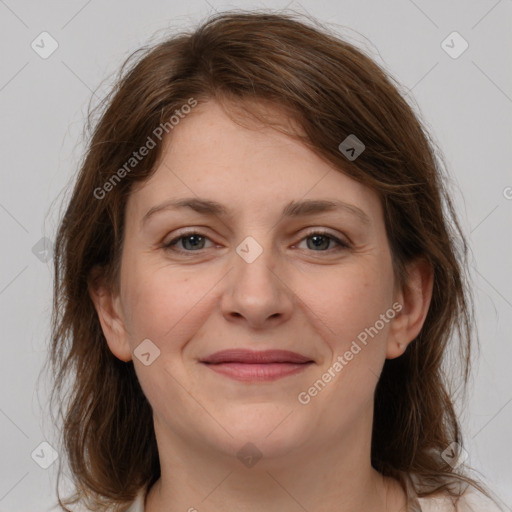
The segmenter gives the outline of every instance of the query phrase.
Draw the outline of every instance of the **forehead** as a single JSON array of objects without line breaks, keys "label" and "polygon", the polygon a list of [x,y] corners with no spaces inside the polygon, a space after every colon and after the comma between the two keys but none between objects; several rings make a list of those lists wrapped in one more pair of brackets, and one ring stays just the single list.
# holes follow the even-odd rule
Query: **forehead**
[{"label": "forehead", "polygon": [[[250,207],[252,214],[274,211],[281,213],[284,205],[292,201],[323,198],[344,201],[367,211],[369,216],[379,216],[381,212],[379,199],[372,190],[349,177],[318,156],[298,140],[249,117],[240,117],[241,110],[235,111],[235,120],[217,102],[211,101],[195,107],[194,112],[184,119],[173,129],[165,143],[160,161],[154,174],[146,182],[137,184],[129,197],[129,209],[141,217],[152,207],[163,202],[184,197],[209,197],[233,210],[242,213]],[[283,112],[264,104],[263,112],[271,121],[294,131],[300,130]]]}]

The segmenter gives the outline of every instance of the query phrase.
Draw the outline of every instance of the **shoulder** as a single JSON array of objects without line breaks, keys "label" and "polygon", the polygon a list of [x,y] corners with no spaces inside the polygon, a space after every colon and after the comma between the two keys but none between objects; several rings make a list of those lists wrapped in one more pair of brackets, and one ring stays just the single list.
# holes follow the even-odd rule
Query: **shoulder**
[{"label": "shoulder", "polygon": [[503,512],[493,501],[478,491],[472,489],[467,491],[457,500],[448,496],[439,496],[427,498],[417,498],[421,508],[421,512]]}]

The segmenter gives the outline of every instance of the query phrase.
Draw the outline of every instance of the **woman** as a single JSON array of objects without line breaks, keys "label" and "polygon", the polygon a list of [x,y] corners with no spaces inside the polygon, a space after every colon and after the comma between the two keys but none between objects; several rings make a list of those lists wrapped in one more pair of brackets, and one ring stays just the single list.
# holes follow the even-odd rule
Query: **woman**
[{"label": "woman", "polygon": [[72,377],[71,395],[62,404],[65,446],[77,494],[59,503],[64,509],[77,502],[92,510],[170,511],[273,510],[344,511],[468,510],[473,499],[491,494],[466,473],[459,424],[441,366],[454,331],[460,340],[460,371],[467,382],[471,342],[471,302],[465,283],[465,246],[431,141],[389,77],[369,58],[322,27],[317,28],[292,16],[265,12],[219,13],[191,33],[180,34],[149,49],[121,75],[96,126],[56,239],[55,264],[56,274],[51,362],[56,373],[55,397],[62,394],[64,380]]}]

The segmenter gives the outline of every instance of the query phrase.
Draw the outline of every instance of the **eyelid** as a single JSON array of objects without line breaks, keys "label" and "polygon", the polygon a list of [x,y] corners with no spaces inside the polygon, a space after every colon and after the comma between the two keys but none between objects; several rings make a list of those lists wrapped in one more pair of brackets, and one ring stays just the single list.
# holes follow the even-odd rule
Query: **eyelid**
[{"label": "eyelid", "polygon": [[[323,251],[310,251],[315,252],[329,254],[341,250],[353,249],[353,244],[346,235],[340,235],[333,233],[326,228],[320,227],[316,228],[312,227],[307,232],[303,233],[295,246],[309,237],[316,235],[325,236],[333,241],[338,245],[336,247]],[[180,239],[193,235],[197,235],[214,243],[202,228],[184,228],[178,231],[169,242],[160,244],[162,248],[172,251],[178,254],[200,252],[207,249],[200,249],[196,251],[192,251],[181,249],[171,249],[172,246],[177,244]]]},{"label": "eyelid", "polygon": [[339,235],[330,231],[326,228],[311,228],[310,230],[303,234],[300,240],[301,241],[309,236],[316,235],[321,235],[329,237],[335,240],[341,245],[346,248],[352,248],[353,244],[349,238],[349,237],[343,234]]},{"label": "eyelid", "polygon": [[[172,239],[167,242],[162,242],[161,246],[164,248],[168,248],[176,242],[185,237],[193,235],[198,235],[202,237],[211,241],[210,237],[204,232],[202,227],[200,228],[185,228],[182,230],[178,230],[178,232],[174,235]],[[186,252],[191,253],[195,251],[187,251],[181,250],[181,252]],[[179,250],[175,252],[180,252]]]}]

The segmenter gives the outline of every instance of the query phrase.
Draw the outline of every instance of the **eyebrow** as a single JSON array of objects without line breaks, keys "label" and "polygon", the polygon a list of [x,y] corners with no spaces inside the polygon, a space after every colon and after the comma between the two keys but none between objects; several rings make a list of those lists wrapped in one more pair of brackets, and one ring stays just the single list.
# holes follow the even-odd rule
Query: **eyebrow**
[{"label": "eyebrow", "polygon": [[[370,218],[364,211],[357,207],[348,203],[338,200],[310,200],[292,201],[285,206],[281,214],[280,220],[289,217],[300,217],[338,210],[343,210],[354,215],[358,218],[365,224],[371,224]],[[200,214],[230,219],[234,218],[234,213],[222,204],[215,201],[196,197],[191,198],[173,199],[152,207],[141,219],[141,224],[144,225],[148,220],[152,216],[159,212],[179,209],[188,208]]]}]

